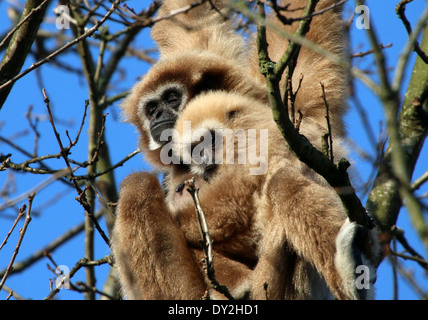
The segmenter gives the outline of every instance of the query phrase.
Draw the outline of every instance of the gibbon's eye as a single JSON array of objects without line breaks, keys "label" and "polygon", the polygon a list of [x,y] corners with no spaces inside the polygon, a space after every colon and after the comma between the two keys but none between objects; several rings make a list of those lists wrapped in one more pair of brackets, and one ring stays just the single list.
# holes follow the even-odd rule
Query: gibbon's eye
[{"label": "gibbon's eye", "polygon": [[158,102],[153,100],[148,102],[145,107],[145,113],[148,119],[149,117],[149,119],[153,118],[156,111],[158,107]]},{"label": "gibbon's eye", "polygon": [[162,100],[166,103],[167,106],[173,109],[177,110],[181,104],[181,102],[182,94],[178,91],[174,89],[169,89],[164,92],[162,96]]}]

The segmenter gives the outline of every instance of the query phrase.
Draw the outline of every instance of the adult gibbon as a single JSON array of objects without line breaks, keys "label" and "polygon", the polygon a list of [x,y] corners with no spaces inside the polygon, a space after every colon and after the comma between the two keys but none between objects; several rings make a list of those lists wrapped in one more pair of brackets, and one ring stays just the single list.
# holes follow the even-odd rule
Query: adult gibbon
[{"label": "adult gibbon", "polygon": [[[289,152],[271,120],[265,85],[258,72],[258,63],[254,59],[254,48],[247,52],[245,41],[235,33],[231,24],[219,11],[226,9],[228,1],[207,1],[187,12],[160,21],[153,26],[152,34],[161,52],[160,60],[134,88],[122,105],[125,117],[140,131],[140,144],[148,161],[166,173],[164,190],[154,175],[147,173],[133,173],[122,182],[112,242],[112,248],[125,297],[132,299],[200,299],[208,289],[211,298],[224,298],[208,286],[200,260],[204,257],[199,242],[199,234],[192,198],[185,192],[176,194],[175,187],[193,176],[207,217],[210,234],[214,242],[214,264],[217,280],[226,285],[235,298],[301,299],[334,297],[342,299],[364,298],[369,292],[355,288],[355,268],[359,254],[354,245],[357,227],[347,220],[336,193]],[[215,122],[231,130],[268,129],[269,148],[266,173],[254,175],[247,173],[245,165],[227,164],[221,165],[185,163],[181,153],[165,147],[177,144],[177,132],[185,118],[204,129],[210,129]],[[300,85],[295,100],[295,108],[302,116],[300,130],[315,146],[319,146],[322,136],[326,131],[323,102],[319,82],[323,82],[330,107],[332,127],[336,142],[343,133],[344,77],[343,71],[325,58],[302,48],[294,71],[293,86]],[[307,38],[338,54],[343,50],[340,10],[336,8],[313,18]],[[287,41],[269,31],[268,36],[270,56],[274,59],[279,57],[287,46]],[[159,15],[164,15],[191,4],[193,0],[164,0]],[[290,12],[284,10],[284,15],[299,16],[307,2],[303,0],[281,2],[281,7],[290,2]],[[338,2],[333,0],[320,0],[316,10],[320,10]],[[297,24],[281,28],[294,32]],[[270,21],[278,23],[273,15]]]}]

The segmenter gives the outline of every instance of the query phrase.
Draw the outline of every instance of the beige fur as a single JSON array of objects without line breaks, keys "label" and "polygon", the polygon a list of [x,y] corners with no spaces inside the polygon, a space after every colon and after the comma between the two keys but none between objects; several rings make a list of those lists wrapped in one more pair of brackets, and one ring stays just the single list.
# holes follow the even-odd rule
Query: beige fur
[{"label": "beige fur", "polygon": [[[346,218],[345,212],[336,193],[332,188],[319,185],[301,169],[299,162],[289,151],[272,117],[267,113],[260,113],[261,106],[258,101],[229,92],[212,92],[193,99],[182,113],[176,124],[178,146],[182,145],[181,137],[184,121],[191,121],[192,130],[202,129],[205,122],[210,124],[209,130],[230,128],[234,130],[267,129],[269,133],[268,172],[264,175],[249,175],[250,163],[220,164],[212,178],[207,182],[199,179],[197,185],[200,189],[200,197],[208,222],[208,227],[213,238],[215,251],[238,261],[251,258],[251,265],[255,265],[254,271],[251,277],[251,297],[255,299],[263,299],[266,295],[264,283],[268,284],[268,299],[300,298],[304,299],[320,293],[309,288],[312,277],[318,277],[311,267],[315,267],[337,298],[353,298],[344,290],[343,281],[334,263],[336,248],[336,237]],[[193,209],[190,202],[183,206],[177,206],[176,195],[168,195],[166,200],[172,213],[184,231],[186,239],[195,241],[199,238],[196,221],[193,217]],[[229,282],[236,279],[236,275],[229,279],[222,279],[227,286],[234,288]],[[176,181],[171,180],[169,188],[174,189]],[[330,292],[321,286],[321,290],[328,296]],[[261,147],[260,141],[256,141],[256,150]],[[235,152],[239,153],[239,149],[235,140]],[[199,112],[204,107],[204,113]]]},{"label": "beige fur", "polygon": [[[299,110],[303,115],[302,126],[314,127],[314,124],[326,132],[325,109],[320,83],[324,83],[326,96],[330,109],[330,116],[334,135],[343,135],[345,131],[343,116],[346,110],[345,95],[346,76],[343,69],[330,60],[302,46],[292,80],[293,91],[296,91],[299,83],[302,78],[301,85],[296,98],[296,114]],[[344,45],[344,39],[343,24],[340,6],[323,14],[313,17],[306,38],[323,48],[339,56],[343,55]],[[287,48],[289,41],[272,29],[267,28],[267,34],[268,50],[270,59],[277,62]],[[264,83],[264,77],[259,73],[257,51],[254,39],[250,56],[251,76]],[[298,26],[298,22],[283,26],[273,14],[269,17],[271,22],[288,32],[295,32]],[[290,10],[305,7],[306,0],[281,0],[280,5],[290,4]],[[320,0],[314,12],[324,9],[339,1],[333,0]],[[302,16],[303,9],[284,13],[287,18],[294,18]]]},{"label": "beige fur", "polygon": [[[112,245],[125,297],[133,299],[200,299],[208,289],[212,298],[225,298],[208,287],[200,261],[203,257],[199,242],[200,236],[191,196],[185,191],[181,194],[174,192],[176,186],[194,175],[200,192],[201,203],[207,216],[210,234],[214,242],[214,264],[218,281],[227,285],[235,298],[272,299],[301,299],[334,297],[342,299],[355,298],[352,288],[344,288],[350,279],[342,279],[335,264],[336,238],[346,218],[338,196],[320,178],[291,154],[271,117],[264,81],[258,72],[254,46],[248,52],[244,41],[233,32],[231,25],[206,3],[202,6],[154,25],[152,34],[160,49],[161,59],[134,88],[122,106],[125,117],[139,129],[140,144],[148,161],[165,172],[166,198],[156,177],[147,173],[133,173],[122,182]],[[160,87],[170,85],[183,87],[186,98],[176,125],[179,140],[183,121],[190,120],[193,126],[206,128],[214,124],[233,129],[268,129],[269,135],[268,172],[263,175],[249,175],[249,165],[220,165],[209,179],[194,174],[204,169],[194,166],[165,164],[160,161],[161,148],[150,147],[150,133],[147,128],[147,120],[141,110],[141,101],[156,94]],[[303,81],[296,100],[296,107],[303,115],[300,132],[306,135],[316,147],[320,147],[321,136],[326,132],[325,109],[319,82],[323,82],[330,108],[335,144],[343,133],[342,115],[344,111],[344,72],[326,59],[302,48],[294,74],[293,83],[294,89],[303,74]],[[340,13],[337,9],[314,19],[308,38],[340,55],[343,46]],[[269,31],[269,51],[274,61],[282,54],[288,42]],[[164,0],[159,16],[193,3],[193,0]],[[336,0],[321,0],[316,10],[334,4]],[[227,1],[215,0],[214,4],[221,10],[225,10]],[[304,7],[306,0],[291,1],[293,7]],[[345,152],[338,146],[334,151],[338,157]],[[284,29],[295,30],[295,24]],[[260,148],[260,141],[254,148]]]}]

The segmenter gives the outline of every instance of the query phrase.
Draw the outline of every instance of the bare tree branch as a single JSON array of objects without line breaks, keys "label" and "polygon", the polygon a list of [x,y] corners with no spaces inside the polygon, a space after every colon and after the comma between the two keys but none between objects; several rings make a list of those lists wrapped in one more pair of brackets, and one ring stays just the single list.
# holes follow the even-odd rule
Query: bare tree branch
[{"label": "bare tree branch", "polygon": [[194,185],[194,178],[184,182],[186,189],[191,195],[195,205],[196,211],[196,215],[201,235],[201,244],[205,254],[205,260],[206,266],[207,276],[210,281],[213,288],[224,295],[230,300],[234,300],[233,296],[230,293],[226,286],[220,285],[216,279],[213,259],[212,245],[212,241],[210,236],[206,219],[202,207],[201,208],[198,192],[199,194],[199,189]]},{"label": "bare tree branch", "polygon": [[46,63],[56,56],[70,48],[81,41],[93,35],[99,28],[104,22],[106,22],[113,12],[115,11],[116,7],[120,2],[120,0],[115,0],[112,4],[110,9],[101,20],[98,21],[92,28],[88,29],[85,33],[71,41],[66,44],[49,55],[43,59],[33,64],[28,68],[22,72],[10,78],[5,82],[0,84],[0,94],[4,90],[10,90],[9,87],[13,85],[13,83],[37,68]]},{"label": "bare tree branch", "polygon": [[[43,20],[49,1],[47,0],[27,0],[25,6],[20,23],[11,32],[13,35],[10,41],[7,49],[0,63],[0,110],[6,100],[12,87],[13,82],[9,80],[15,78],[20,71],[23,65],[37,34],[39,27]],[[4,40],[1,45],[5,44]]]},{"label": "bare tree branch", "polygon": [[[35,195],[33,192],[28,198],[28,204],[27,211],[23,227],[20,229],[20,233],[18,241],[11,259],[7,268],[0,282],[0,290],[1,290],[6,280],[12,269],[13,264],[19,251],[21,245],[28,226],[32,218],[31,217],[31,211],[33,200]],[[25,210],[25,207],[23,207],[22,210]]]},{"label": "bare tree branch", "polygon": [[[406,5],[414,0],[402,0],[397,4],[396,8],[396,12],[399,17],[402,21],[409,35],[409,36],[413,33],[410,22],[408,20],[405,14]],[[428,63],[428,57],[425,53],[420,47],[418,42],[414,39],[414,51],[418,53],[419,57],[426,63]]]}]

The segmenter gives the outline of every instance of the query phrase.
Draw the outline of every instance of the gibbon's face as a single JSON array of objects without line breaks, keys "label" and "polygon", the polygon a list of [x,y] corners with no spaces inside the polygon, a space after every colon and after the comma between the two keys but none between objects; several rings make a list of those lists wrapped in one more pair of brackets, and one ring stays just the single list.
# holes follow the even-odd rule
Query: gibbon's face
[{"label": "gibbon's face", "polygon": [[[172,142],[175,155],[180,158],[181,163],[189,165],[192,173],[208,181],[219,172],[220,166],[235,165],[246,165],[247,156],[251,150],[261,145],[259,137],[251,144],[246,134],[252,126],[257,127],[256,123],[260,117],[260,103],[235,93],[219,92],[210,92],[198,96],[189,103],[178,119],[174,129]],[[234,166],[233,171],[238,167]]]},{"label": "gibbon's face", "polygon": [[[212,54],[204,52],[187,52],[173,58],[162,60],[153,66],[141,82],[136,84],[127,99],[121,104],[125,117],[138,128],[141,134],[140,145],[149,157],[152,163],[159,163],[159,149],[169,141],[167,138],[163,139],[167,134],[162,137],[162,133],[173,128],[178,116],[187,106],[190,101],[202,93],[212,91],[234,91],[265,100],[266,93],[264,88],[260,88],[251,82],[242,81],[242,75],[245,71],[231,63]],[[201,114],[205,112],[205,105],[199,105]]]},{"label": "gibbon's face", "polygon": [[168,141],[167,130],[173,128],[180,113],[188,99],[186,89],[181,85],[172,83],[160,87],[157,91],[152,94],[144,96],[140,102],[138,112],[141,116],[145,130],[150,133],[150,137],[149,148],[152,150],[158,149]]},{"label": "gibbon's face", "polygon": [[230,66],[221,63],[213,58],[197,54],[188,54],[170,59],[161,61],[154,65],[142,81],[135,86],[129,96],[122,105],[123,110],[128,120],[137,126],[144,137],[142,143],[145,150],[156,150],[163,146],[168,140],[161,139],[161,135],[164,130],[173,128],[178,116],[189,100],[203,92],[214,90],[228,90],[230,85],[223,79],[227,79],[226,73],[230,72]]}]

